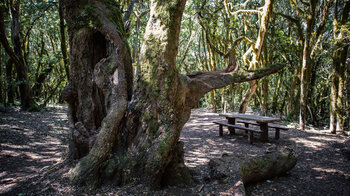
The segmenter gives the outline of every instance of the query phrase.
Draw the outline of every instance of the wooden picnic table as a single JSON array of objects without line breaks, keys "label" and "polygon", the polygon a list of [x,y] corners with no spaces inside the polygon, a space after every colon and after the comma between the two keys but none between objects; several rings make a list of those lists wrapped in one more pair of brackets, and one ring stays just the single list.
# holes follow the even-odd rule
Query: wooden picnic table
[{"label": "wooden picnic table", "polygon": [[[263,142],[267,142],[268,140],[268,123],[278,122],[282,121],[278,118],[263,116],[251,115],[247,114],[235,113],[222,113],[224,114],[219,114],[219,116],[227,117],[225,118],[227,119],[229,124],[235,125],[236,123],[236,119],[246,120],[253,121],[257,122],[257,123],[260,127],[261,132],[262,131],[261,135],[261,139]],[[228,127],[229,131],[234,134],[235,130],[233,127]]]}]

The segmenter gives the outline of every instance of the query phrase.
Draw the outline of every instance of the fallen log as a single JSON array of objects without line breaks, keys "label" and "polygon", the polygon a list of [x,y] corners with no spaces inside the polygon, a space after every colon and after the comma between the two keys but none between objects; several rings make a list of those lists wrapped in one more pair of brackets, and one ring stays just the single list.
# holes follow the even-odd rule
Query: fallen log
[{"label": "fallen log", "polygon": [[242,162],[240,166],[240,175],[244,184],[249,183],[257,182],[273,178],[277,176],[281,176],[291,169],[296,165],[297,159],[292,150],[288,148],[286,148],[279,151],[273,151],[268,153],[261,156],[254,157]]}]

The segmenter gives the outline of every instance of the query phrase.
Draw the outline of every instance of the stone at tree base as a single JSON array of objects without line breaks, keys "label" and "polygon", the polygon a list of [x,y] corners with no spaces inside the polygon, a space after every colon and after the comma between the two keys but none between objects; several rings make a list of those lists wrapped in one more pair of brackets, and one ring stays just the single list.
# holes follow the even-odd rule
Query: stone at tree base
[{"label": "stone at tree base", "polygon": [[241,164],[240,169],[240,174],[244,183],[248,183],[257,182],[279,176],[292,169],[295,165],[297,161],[297,157],[294,154],[291,149],[286,148],[279,151],[275,151],[264,155],[248,159]]}]

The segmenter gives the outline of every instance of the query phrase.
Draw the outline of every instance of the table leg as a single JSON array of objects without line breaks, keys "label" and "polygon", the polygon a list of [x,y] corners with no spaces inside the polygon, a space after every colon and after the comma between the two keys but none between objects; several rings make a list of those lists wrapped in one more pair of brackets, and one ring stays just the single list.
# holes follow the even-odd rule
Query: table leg
[{"label": "table leg", "polygon": [[223,136],[223,127],[220,123],[219,126],[219,136]]},{"label": "table leg", "polygon": [[[250,127],[249,126],[249,124],[248,123],[244,123],[246,128]],[[246,133],[248,134],[248,131],[246,129],[245,132]]]},{"label": "table leg", "polygon": [[279,128],[275,128],[275,138],[276,140],[280,138],[280,129]]},{"label": "table leg", "polygon": [[262,142],[267,142],[268,140],[268,123],[258,123],[260,124],[260,128],[263,133],[261,134],[261,138]]},{"label": "table leg", "polygon": [[[231,124],[235,125],[235,118],[227,118],[229,124]],[[230,134],[230,135],[234,135],[235,133],[235,128],[229,127],[228,127]]]}]

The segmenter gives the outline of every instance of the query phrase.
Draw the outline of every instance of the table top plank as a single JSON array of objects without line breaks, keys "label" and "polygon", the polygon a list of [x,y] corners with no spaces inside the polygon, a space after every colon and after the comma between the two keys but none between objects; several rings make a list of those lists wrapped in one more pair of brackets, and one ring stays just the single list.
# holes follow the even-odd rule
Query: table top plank
[{"label": "table top plank", "polygon": [[222,113],[224,114],[219,114],[219,116],[223,116],[227,118],[237,118],[246,120],[250,120],[255,121],[259,123],[266,123],[277,122],[282,121],[278,118],[263,116],[253,115],[238,113]]}]

